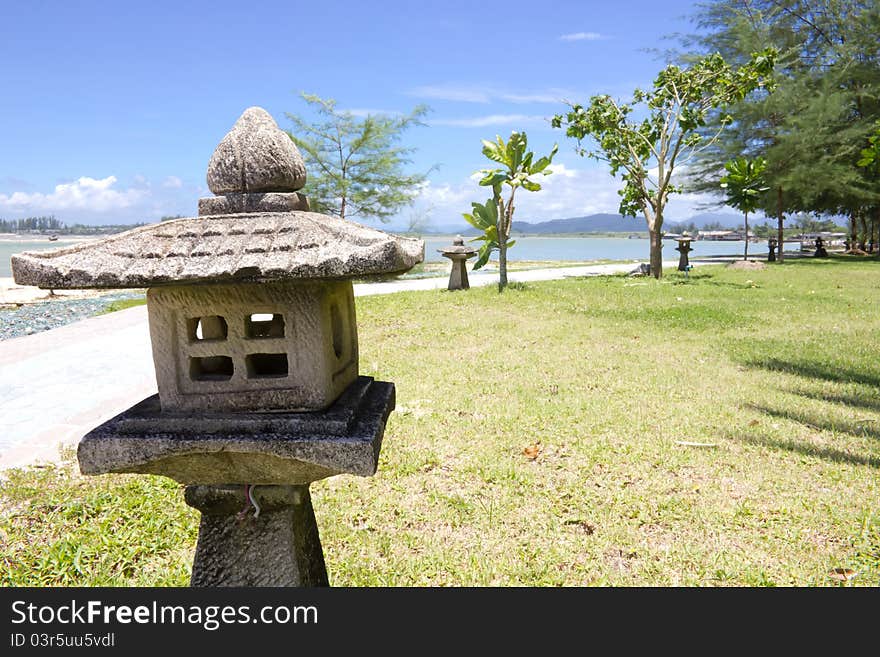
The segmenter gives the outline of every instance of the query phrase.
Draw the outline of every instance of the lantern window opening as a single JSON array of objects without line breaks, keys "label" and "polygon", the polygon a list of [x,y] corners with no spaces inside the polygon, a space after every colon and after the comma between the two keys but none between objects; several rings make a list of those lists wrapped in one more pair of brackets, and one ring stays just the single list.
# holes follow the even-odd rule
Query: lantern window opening
[{"label": "lantern window opening", "polygon": [[334,353],[337,359],[341,359],[343,355],[345,346],[345,335],[344,326],[341,313],[338,304],[334,302],[330,306],[331,333],[332,335],[332,345]]},{"label": "lantern window opening", "polygon": [[187,321],[187,331],[190,342],[215,341],[225,341],[228,337],[228,324],[223,316],[215,315],[210,316],[206,316],[190,318]]},{"label": "lantern window opening", "polygon": [[285,326],[284,315],[277,313],[253,313],[245,316],[245,329],[244,334],[247,339],[278,338],[285,338]]},{"label": "lantern window opening", "polygon": [[194,381],[228,381],[232,378],[234,371],[234,365],[231,357],[227,356],[209,356],[207,357],[189,357],[189,364],[190,378]]},{"label": "lantern window opening", "polygon": [[283,378],[288,376],[289,371],[287,353],[281,353],[269,354],[263,353],[256,353],[247,355],[245,360],[248,379],[267,378]]}]

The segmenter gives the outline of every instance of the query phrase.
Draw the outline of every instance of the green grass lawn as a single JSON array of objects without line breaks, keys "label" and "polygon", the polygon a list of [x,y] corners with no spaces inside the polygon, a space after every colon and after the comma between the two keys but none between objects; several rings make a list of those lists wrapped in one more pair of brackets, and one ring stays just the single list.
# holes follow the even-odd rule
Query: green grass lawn
[{"label": "green grass lawn", "polygon": [[[375,477],[340,476],[312,484],[312,495],[332,585],[623,586],[878,586],[880,575],[880,262],[833,256],[827,260],[804,259],[758,271],[736,271],[717,266],[696,268],[687,279],[671,270],[662,281],[621,276],[574,279],[514,286],[500,296],[493,286],[461,292],[434,291],[361,297],[357,301],[362,373],[396,383],[398,405],[389,420]],[[138,475],[83,477],[70,465],[13,471],[0,489],[0,583],[7,585],[187,585],[199,515],[183,503],[181,486],[164,478]]]}]

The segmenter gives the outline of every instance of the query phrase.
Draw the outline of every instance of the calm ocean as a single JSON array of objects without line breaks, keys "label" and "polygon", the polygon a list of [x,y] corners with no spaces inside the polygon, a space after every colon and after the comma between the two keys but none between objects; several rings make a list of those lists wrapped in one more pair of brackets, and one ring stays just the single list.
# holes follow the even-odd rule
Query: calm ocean
[{"label": "calm ocean", "polygon": [[[633,239],[610,237],[519,237],[509,253],[510,260],[547,261],[559,260],[576,261],[607,260],[634,260],[647,261],[649,254],[648,239]],[[0,242],[0,277],[11,277],[10,258],[13,253],[51,249],[83,242],[59,240],[53,243],[45,239],[40,241],[20,241]],[[691,257],[742,254],[744,245],[742,241],[694,241],[692,245]],[[425,261],[438,262],[445,260],[436,250],[451,244],[451,237],[425,238]],[[668,259],[677,258],[676,241],[666,240],[664,244],[664,256]],[[749,244],[749,254],[765,254],[767,250],[766,240]],[[799,249],[799,244],[786,244],[786,251]],[[480,242],[465,242],[478,248]]]}]

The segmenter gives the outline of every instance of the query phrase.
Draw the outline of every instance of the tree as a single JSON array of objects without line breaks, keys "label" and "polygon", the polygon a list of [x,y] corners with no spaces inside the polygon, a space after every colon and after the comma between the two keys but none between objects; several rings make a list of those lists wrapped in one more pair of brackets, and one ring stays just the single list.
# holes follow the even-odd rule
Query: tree
[{"label": "tree", "polygon": [[868,146],[860,151],[860,158],[857,163],[857,165],[875,173],[880,173],[880,120],[875,124],[875,130],[873,134],[868,137]]},{"label": "tree", "polygon": [[880,32],[880,14],[875,3],[864,0],[714,0],[700,4],[694,19],[699,33],[684,39],[684,45],[692,50],[681,61],[690,61],[705,52],[718,51],[732,64],[745,62],[753,50],[774,46],[780,53],[774,71],[775,92],[769,95],[753,94],[732,107],[713,114],[703,130],[709,134],[730,117],[732,121],[714,147],[701,152],[691,172],[690,191],[717,192],[717,180],[724,163],[733,158],[764,156],[768,163],[765,179],[770,191],[764,195],[760,209],[778,218],[778,236],[782,244],[784,215],[802,212],[850,216],[854,232],[856,217],[865,215],[865,207],[877,202],[868,180],[851,166],[870,124],[877,116],[880,97],[880,51],[876,35]]},{"label": "tree", "polygon": [[[607,95],[593,96],[588,107],[569,103],[570,110],[564,115],[557,115],[551,120],[554,127],[565,127],[567,136],[577,138],[577,152],[609,164],[613,176],[621,172],[624,185],[618,193],[622,198],[619,210],[624,216],[635,216],[641,211],[646,221],[649,233],[651,274],[657,278],[662,276],[662,236],[663,214],[669,195],[682,190],[671,182],[674,170],[715,140],[726,123],[721,125],[715,135],[705,138],[698,130],[706,124],[710,111],[741,100],[756,88],[767,85],[775,62],[776,50],[767,49],[753,55],[749,62],[737,69],[730,67],[718,53],[703,58],[688,67],[669,65],[659,73],[649,91],[635,89],[631,104],[620,103]],[[579,145],[589,135],[598,143],[598,150],[587,152]],[[638,107],[643,118],[632,118]],[[657,169],[656,178],[648,174],[651,168]]]},{"label": "tree", "polygon": [[334,214],[344,219],[355,216],[386,221],[414,199],[428,174],[406,174],[403,167],[411,162],[409,156],[414,150],[399,145],[403,132],[410,127],[423,124],[420,120],[428,111],[427,106],[419,105],[407,116],[368,115],[364,118],[355,117],[351,112],[336,110],[336,101],[304,93],[300,96],[316,111],[320,119],[314,124],[295,114],[286,114],[296,127],[289,135],[305,156],[308,181],[305,190],[312,208],[316,211]]},{"label": "tree", "polygon": [[[487,263],[492,252],[497,250],[499,254],[499,293],[507,286],[507,250],[516,242],[509,239],[515,207],[513,198],[520,187],[528,191],[540,191],[541,185],[529,178],[537,174],[550,175],[549,166],[558,149],[558,145],[554,145],[549,155],[535,160],[533,152],[527,150],[527,136],[525,132],[512,132],[507,144],[498,135],[495,142],[483,140],[482,153],[489,159],[502,165],[502,168],[480,169],[483,176],[479,185],[492,187],[493,196],[483,204],[472,202],[472,213],[463,213],[464,218],[474,227],[485,232],[471,241],[484,241],[473,268],[477,270]],[[509,196],[504,200],[505,185],[509,190]]]},{"label": "tree", "polygon": [[742,157],[729,161],[724,165],[728,173],[720,179],[720,188],[725,189],[727,195],[726,204],[739,210],[744,213],[745,244],[743,258],[747,261],[749,237],[748,214],[755,211],[760,206],[761,196],[769,189],[764,182],[763,174],[767,166],[766,160],[760,156],[752,160]]},{"label": "tree", "polygon": [[[877,121],[874,127],[874,133],[868,137],[867,147],[860,151],[857,165],[865,170],[865,175],[873,179],[876,185],[880,187],[880,121]],[[872,250],[878,244],[875,240],[875,233],[878,237],[878,241],[880,241],[880,209],[880,200],[874,206],[870,226],[866,229],[867,237],[865,241],[869,243]]]}]

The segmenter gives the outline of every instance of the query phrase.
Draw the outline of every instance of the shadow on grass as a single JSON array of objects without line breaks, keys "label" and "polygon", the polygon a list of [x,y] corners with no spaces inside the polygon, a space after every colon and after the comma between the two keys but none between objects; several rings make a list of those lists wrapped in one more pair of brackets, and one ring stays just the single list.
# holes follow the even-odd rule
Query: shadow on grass
[{"label": "shadow on grass", "polygon": [[785,392],[810,399],[843,405],[844,406],[863,409],[871,411],[880,412],[880,395],[870,398],[861,397],[854,395],[821,393],[795,388],[787,388]]},{"label": "shadow on grass", "polygon": [[741,361],[744,366],[757,369],[763,369],[797,375],[802,377],[840,383],[855,383],[880,388],[880,373],[858,371],[848,367],[811,361],[785,360],[777,358],[768,358],[766,359],[746,359]]},{"label": "shadow on grass", "polygon": [[880,262],[880,255],[875,254],[866,256],[846,255],[839,253],[830,253],[827,258],[816,258],[811,255],[802,255],[791,257],[787,254],[784,262],[782,266],[794,266],[798,267],[810,266],[820,264],[826,265],[849,264],[856,262],[875,263]]},{"label": "shadow on grass", "polygon": [[725,437],[732,440],[782,451],[787,451],[807,456],[821,458],[836,463],[843,463],[855,465],[863,465],[875,468],[880,468],[880,457],[854,455],[835,449],[819,447],[800,441],[790,439],[784,440],[760,436],[727,433]]},{"label": "shadow on grass", "polygon": [[868,426],[850,421],[835,421],[825,417],[802,411],[792,411],[776,409],[756,404],[749,404],[745,406],[752,410],[778,418],[792,421],[819,431],[843,433],[856,437],[867,437],[880,440],[880,426]]}]

